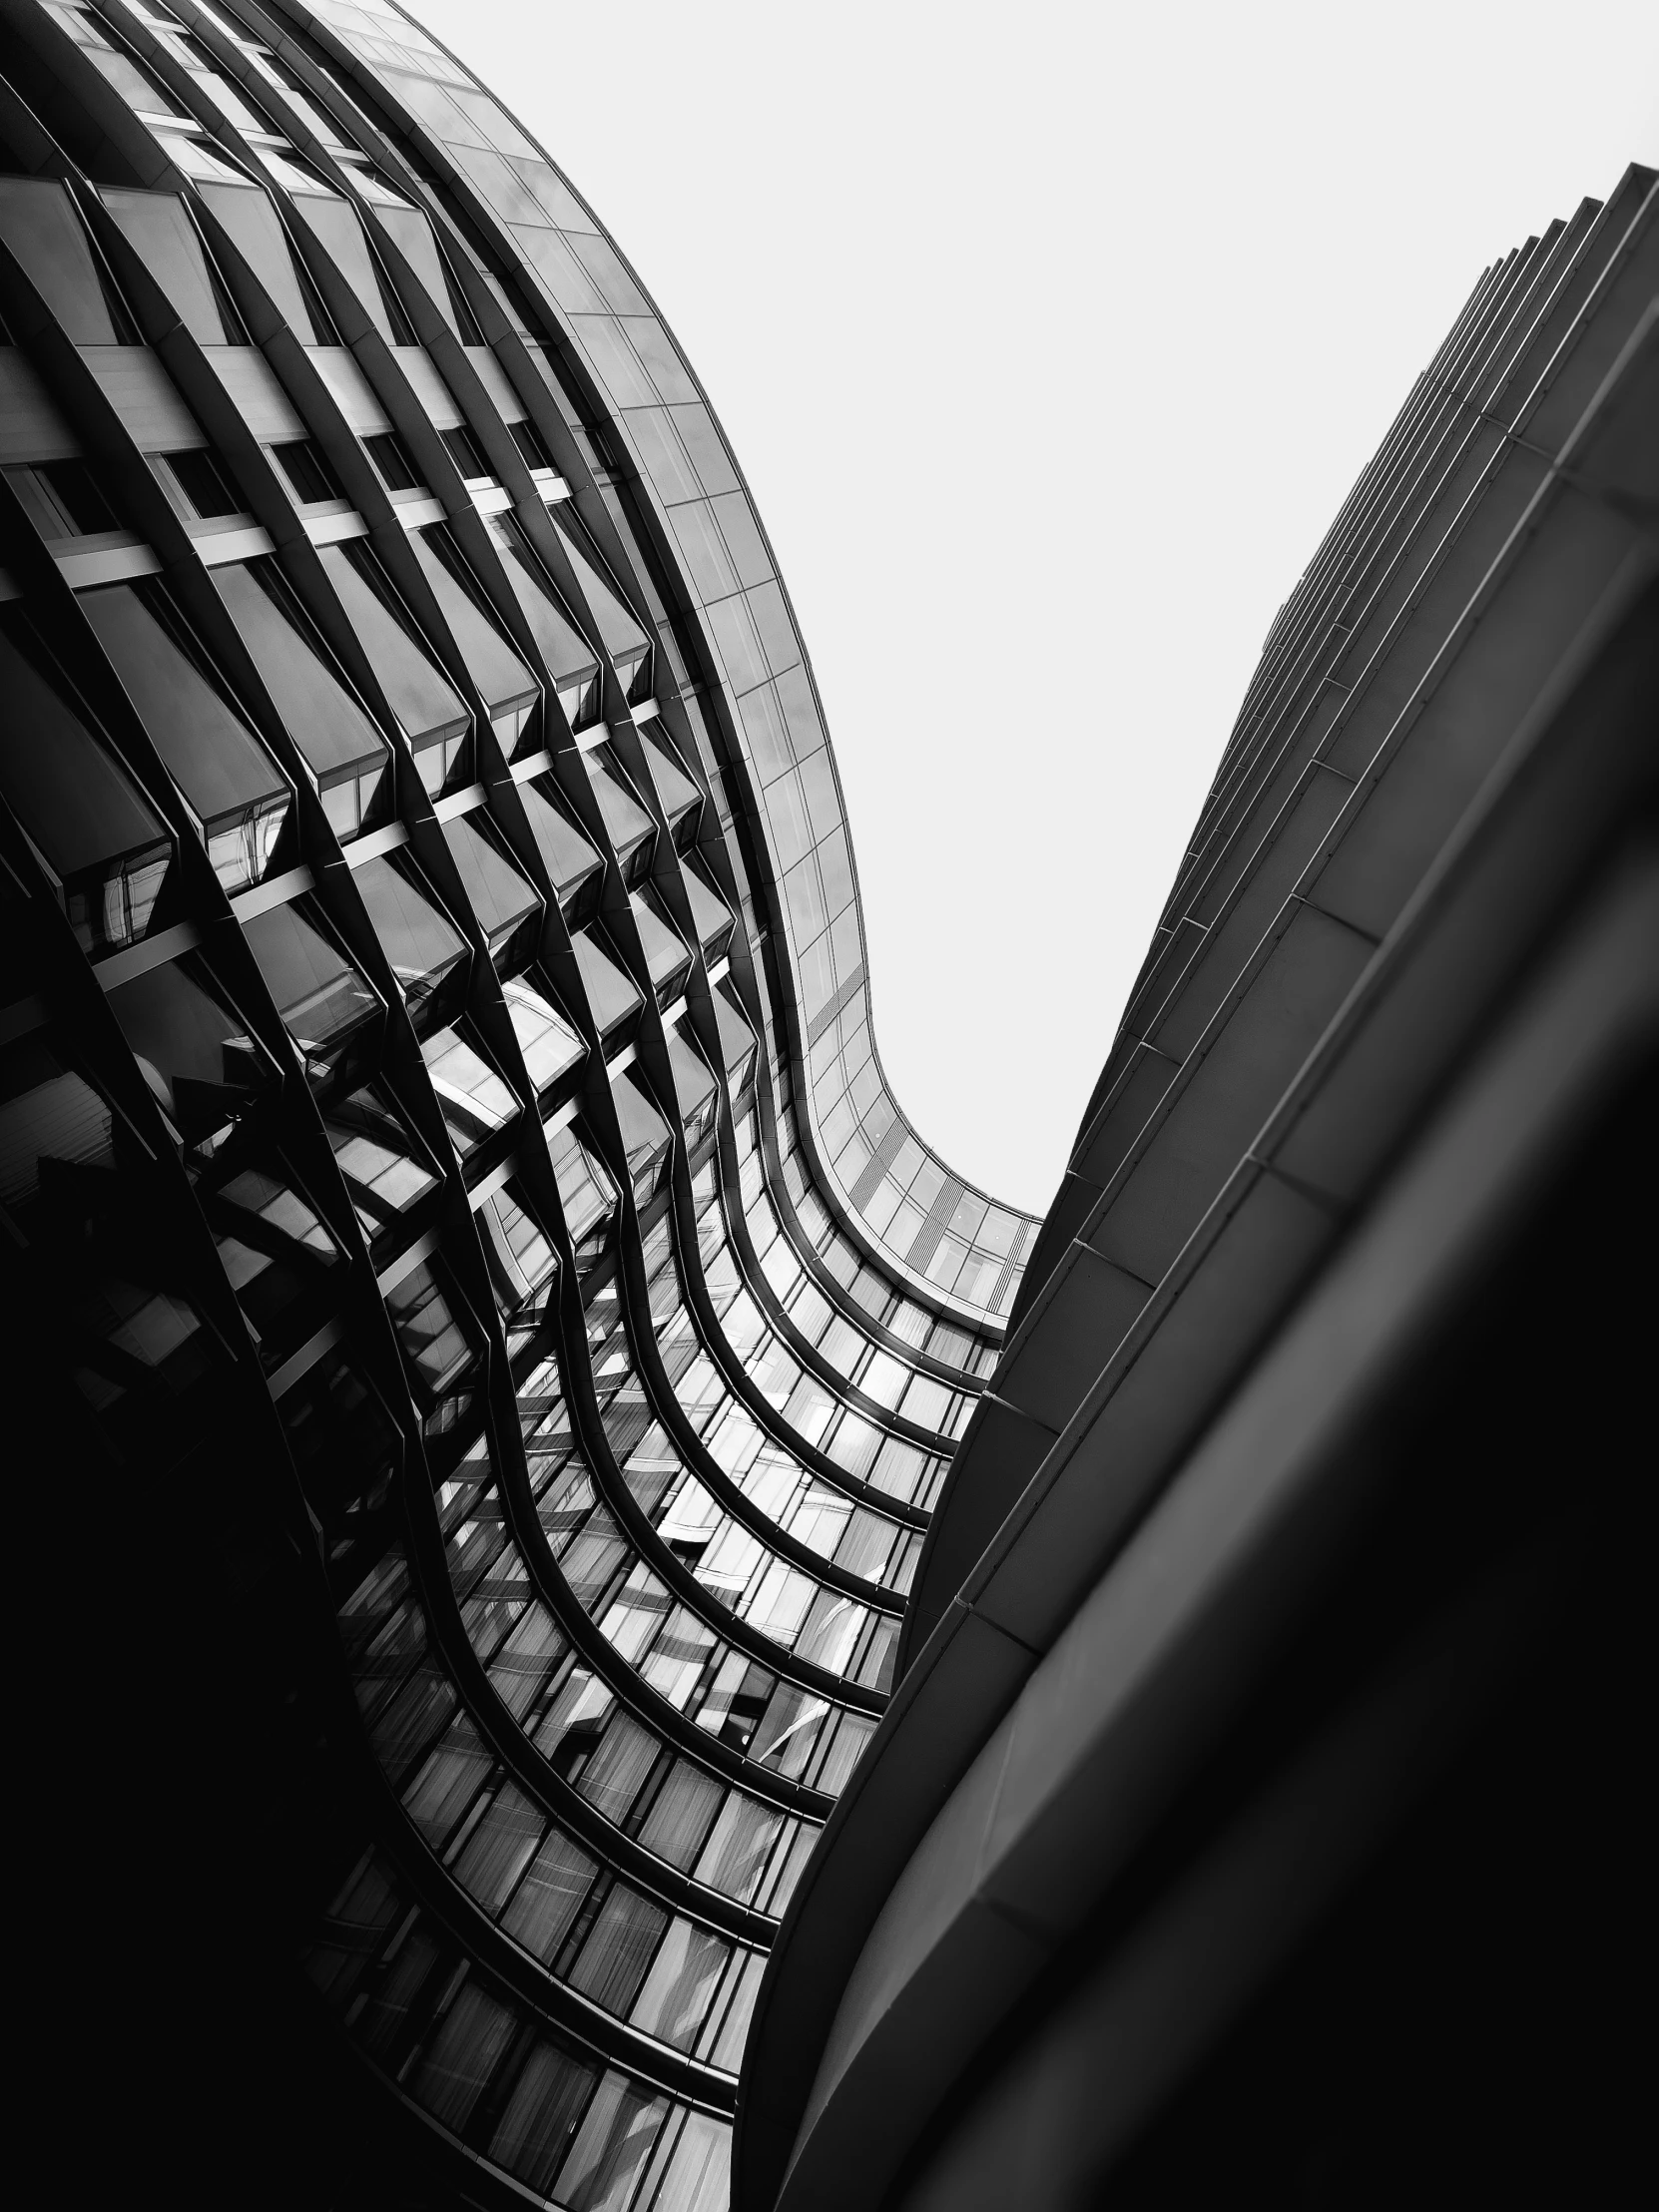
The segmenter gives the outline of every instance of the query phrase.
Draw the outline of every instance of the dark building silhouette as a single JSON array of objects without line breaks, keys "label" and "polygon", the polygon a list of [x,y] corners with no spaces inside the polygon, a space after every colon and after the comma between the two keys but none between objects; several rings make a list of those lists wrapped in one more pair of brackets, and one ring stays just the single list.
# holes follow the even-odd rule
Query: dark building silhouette
[{"label": "dark building silhouette", "polygon": [[898,1691],[798,1889],[758,2004],[739,2106],[737,2212],[1048,2208],[1615,2202],[1645,2163],[1639,2061],[1626,2007],[1653,1840],[1637,1763],[1652,1671],[1641,1644],[1653,1455],[1650,1247],[1659,1011],[1659,193],[1641,169],[1485,274],[1276,621],[1016,1300],[1008,1344],[937,1501],[900,1642]]},{"label": "dark building silhouette", "polygon": [[[1655,243],[1647,173],[1489,273],[1276,625],[1055,1206],[1042,1226],[963,1184],[897,1112],[874,1052],[851,844],[808,663],[760,521],[702,390],[615,245],[496,100],[394,8],[281,0],[8,0],[0,10],[0,1190],[29,1620],[23,1800],[44,1966],[40,2067],[62,2190],[151,2189],[175,2202],[692,2212],[791,2205],[1156,2203],[1347,2169],[1409,1992],[1429,2015],[1389,2151],[1427,2134],[1452,1991],[1485,2039],[1469,2110],[1496,2113],[1541,2009],[1604,2002],[1538,1893],[1566,1883],[1610,1941],[1626,1650],[1642,1301],[1618,1296],[1651,1118]],[[1522,1916],[1535,1979],[1527,2010],[1503,1936]]]}]

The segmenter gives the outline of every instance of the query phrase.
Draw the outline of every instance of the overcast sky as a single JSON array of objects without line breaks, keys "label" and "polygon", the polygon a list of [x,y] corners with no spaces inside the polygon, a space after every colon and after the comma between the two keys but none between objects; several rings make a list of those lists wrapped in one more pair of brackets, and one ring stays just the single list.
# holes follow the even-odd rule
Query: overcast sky
[{"label": "overcast sky", "polygon": [[1393,0],[1387,8],[1274,4],[1129,7],[1055,0],[844,0],[824,9],[764,0],[651,0],[577,8],[535,0],[413,0],[413,11],[508,103],[593,204],[677,333],[727,430],[768,527],[816,668],[846,796],[869,943],[878,1046],[897,1099],[951,1166],[997,1195],[1041,1211],[1048,1203],[1270,621],[1483,268],[1586,196],[1605,197],[1631,158],[1659,165],[1659,7],[1651,0]]}]

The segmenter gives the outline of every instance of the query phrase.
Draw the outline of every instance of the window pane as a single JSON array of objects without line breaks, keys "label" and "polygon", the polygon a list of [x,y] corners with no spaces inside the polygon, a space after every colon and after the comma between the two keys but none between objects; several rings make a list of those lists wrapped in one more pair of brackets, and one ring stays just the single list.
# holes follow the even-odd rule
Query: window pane
[{"label": "window pane", "polygon": [[578,2117],[596,2078],[594,2069],[581,2064],[551,2043],[539,2042],[531,2049],[490,2142],[490,2157],[538,2192],[546,2192],[563,2158]]},{"label": "window pane", "polygon": [[669,1919],[667,1913],[621,1883],[612,1889],[590,1930],[570,1973],[570,1982],[608,2010],[626,2017]]},{"label": "window pane", "polygon": [[685,2051],[693,2047],[733,1947],[726,1939],[677,1918],[659,1951],[630,2014],[631,2024]]},{"label": "window pane", "polygon": [[539,1957],[550,1963],[561,1945],[597,1874],[597,1863],[556,1828],[540,1847],[508,1909],[502,1917],[502,1927]]},{"label": "window pane", "polygon": [[274,908],[245,922],[245,934],[283,1022],[314,1082],[324,1079],[339,1062],[356,1034],[377,1021],[382,1009],[378,996],[299,903]]},{"label": "window pane", "polygon": [[458,2132],[518,2024],[515,2013],[473,1983],[463,1988],[439,2026],[411,2079],[410,2088],[415,2100],[444,2125]]},{"label": "window pane", "polygon": [[619,2212],[629,2201],[639,2170],[653,2146],[667,2110],[666,2099],[646,2093],[619,2073],[608,2072],[596,2094],[558,2178],[555,2195],[572,2212]]}]

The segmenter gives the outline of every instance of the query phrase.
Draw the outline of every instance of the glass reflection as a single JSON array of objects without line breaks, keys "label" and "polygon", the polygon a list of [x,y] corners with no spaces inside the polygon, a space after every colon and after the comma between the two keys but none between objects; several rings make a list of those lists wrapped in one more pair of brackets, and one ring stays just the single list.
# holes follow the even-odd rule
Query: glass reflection
[{"label": "glass reflection", "polygon": [[458,1154],[464,1159],[508,1124],[521,1110],[520,1101],[507,1083],[462,1033],[450,1027],[423,1039],[421,1049],[434,1092]]},{"label": "glass reflection", "polygon": [[15,603],[0,608],[0,678],[15,739],[0,751],[0,789],[29,835],[82,949],[95,958],[140,940],[149,929],[173,863],[173,839],[131,776],[76,711],[56,677],[47,675],[51,660],[25,612]]},{"label": "glass reflection", "polygon": [[302,900],[248,919],[243,929],[285,1028],[293,1041],[313,1088],[321,1088],[366,1064],[378,1042],[384,1009],[378,996],[326,932],[311,900]]},{"label": "glass reflection", "polygon": [[333,668],[325,649],[272,559],[214,567],[210,574],[285,727],[315,778],[323,809],[337,836],[345,842],[367,828],[390,787],[388,746]]},{"label": "glass reflection", "polygon": [[383,1087],[371,1083],[327,1104],[323,1125],[359,1224],[375,1258],[382,1262],[391,1248],[418,1233],[423,1217],[423,1203],[437,1193],[441,1181],[435,1164]]},{"label": "glass reflection", "polygon": [[155,967],[117,987],[108,997],[141,1072],[181,1142],[210,1150],[275,1087],[275,1068],[222,996],[203,962],[194,958]]},{"label": "glass reflection", "polygon": [[551,1002],[546,993],[520,977],[502,985],[506,1004],[533,1088],[541,1098],[559,1087],[561,1079],[581,1065],[587,1049],[578,1033]]},{"label": "glass reflection", "polygon": [[[369,858],[354,869],[351,877],[417,1028],[440,1018],[464,983],[470,948],[429,891],[405,851]],[[451,979],[456,989],[445,992],[441,987]]]},{"label": "glass reflection", "polygon": [[227,892],[234,893],[264,878],[293,807],[290,787],[266,750],[203,671],[197,652],[166,594],[152,581],[143,585],[115,584],[83,592],[79,601],[169,771],[199,821],[211,862]]}]

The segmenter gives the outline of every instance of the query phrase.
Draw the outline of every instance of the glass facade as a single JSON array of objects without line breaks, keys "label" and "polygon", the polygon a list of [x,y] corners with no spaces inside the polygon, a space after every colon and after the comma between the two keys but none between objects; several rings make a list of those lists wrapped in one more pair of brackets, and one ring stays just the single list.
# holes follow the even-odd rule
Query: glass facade
[{"label": "glass facade", "polygon": [[153,1476],[240,1461],[318,1626],[306,1664],[332,1766],[293,1885],[302,2000],[436,2155],[464,2158],[472,2194],[591,2212],[719,2212],[738,2073],[765,1958],[815,1841],[884,1709],[927,1519],[998,1351],[1036,1225],[953,1176],[897,1112],[874,1052],[850,837],[805,652],[742,478],[691,370],[598,223],[492,96],[395,9],[273,0],[47,0],[9,11],[0,58],[0,661],[10,713],[0,766],[6,944],[0,1197],[25,1277],[59,1329],[77,1403],[117,1461]]}]

